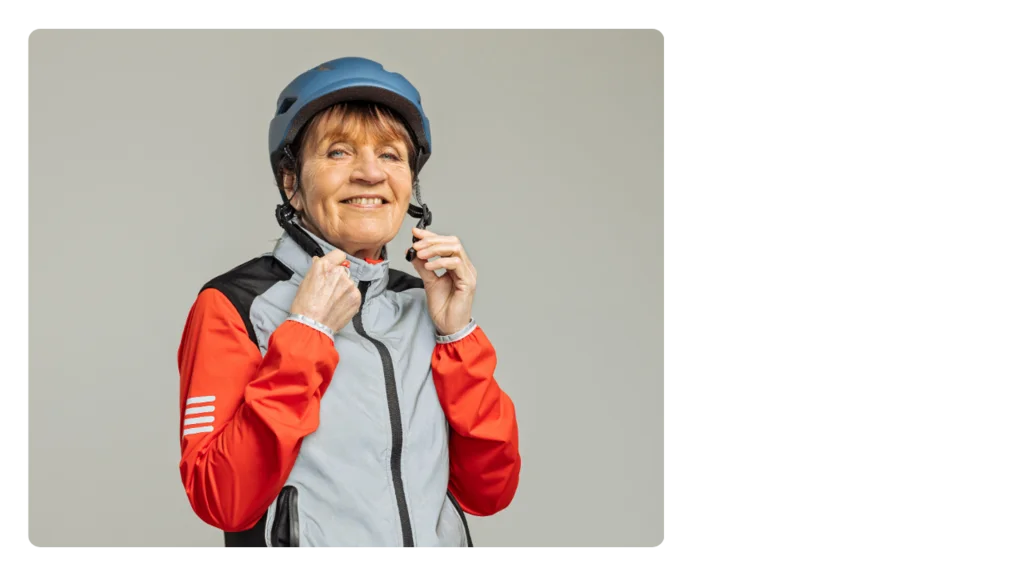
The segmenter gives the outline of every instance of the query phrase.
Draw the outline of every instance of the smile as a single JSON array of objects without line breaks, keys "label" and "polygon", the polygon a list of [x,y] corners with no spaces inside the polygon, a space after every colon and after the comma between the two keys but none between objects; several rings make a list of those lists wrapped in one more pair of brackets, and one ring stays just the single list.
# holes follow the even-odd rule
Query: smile
[{"label": "smile", "polygon": [[356,197],[354,198],[350,198],[342,202],[344,204],[353,206],[358,208],[371,209],[380,207],[388,203],[387,201],[379,197]]}]

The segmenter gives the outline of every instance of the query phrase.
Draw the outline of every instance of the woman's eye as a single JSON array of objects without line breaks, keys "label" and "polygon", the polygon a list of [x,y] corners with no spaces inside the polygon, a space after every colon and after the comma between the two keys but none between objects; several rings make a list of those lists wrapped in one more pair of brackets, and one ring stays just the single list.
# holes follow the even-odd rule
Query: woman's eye
[{"label": "woman's eye", "polygon": [[382,156],[394,161],[397,161],[401,159],[395,154],[391,153],[384,153]]},{"label": "woman's eye", "polygon": [[333,158],[340,158],[341,156],[342,155],[346,153],[344,150],[336,150],[338,149],[330,151],[329,150],[328,157]]}]

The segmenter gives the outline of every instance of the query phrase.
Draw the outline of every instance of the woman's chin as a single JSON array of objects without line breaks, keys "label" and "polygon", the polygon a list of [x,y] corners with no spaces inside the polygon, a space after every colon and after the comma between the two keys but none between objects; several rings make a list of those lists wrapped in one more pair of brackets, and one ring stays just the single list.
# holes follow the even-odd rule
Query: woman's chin
[{"label": "woman's chin", "polygon": [[350,227],[341,234],[336,235],[333,241],[329,240],[335,246],[348,248],[349,251],[355,251],[381,247],[394,237],[390,229],[385,229],[369,226]]}]

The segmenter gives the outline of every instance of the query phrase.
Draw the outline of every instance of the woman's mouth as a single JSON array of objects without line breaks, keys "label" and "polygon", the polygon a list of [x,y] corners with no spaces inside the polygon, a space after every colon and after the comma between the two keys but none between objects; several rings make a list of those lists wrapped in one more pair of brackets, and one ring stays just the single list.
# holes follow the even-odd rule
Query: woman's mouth
[{"label": "woman's mouth", "polygon": [[348,205],[360,209],[372,209],[379,208],[389,203],[381,197],[354,197],[342,201],[342,204]]}]

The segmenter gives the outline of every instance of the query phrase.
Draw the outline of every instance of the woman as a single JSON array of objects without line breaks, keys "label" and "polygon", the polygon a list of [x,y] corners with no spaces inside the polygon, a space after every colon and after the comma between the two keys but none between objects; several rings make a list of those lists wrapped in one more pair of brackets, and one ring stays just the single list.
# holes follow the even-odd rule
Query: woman
[{"label": "woman", "polygon": [[[431,216],[426,204],[411,205],[411,196],[418,193],[418,175],[431,152],[429,124],[416,89],[404,78],[364,58],[344,58],[327,62],[298,76],[282,91],[270,129],[270,159],[284,203],[276,211],[284,231],[274,250],[210,281],[201,290],[189,314],[179,350],[181,432],[180,476],[192,507],[200,519],[224,531],[227,546],[472,546],[464,514],[491,515],[508,506],[518,486],[520,461],[514,405],[494,379],[495,351],[471,314],[477,274],[458,238],[425,231]],[[390,269],[385,245],[396,236],[407,212],[420,219],[408,256],[420,278]]]}]

